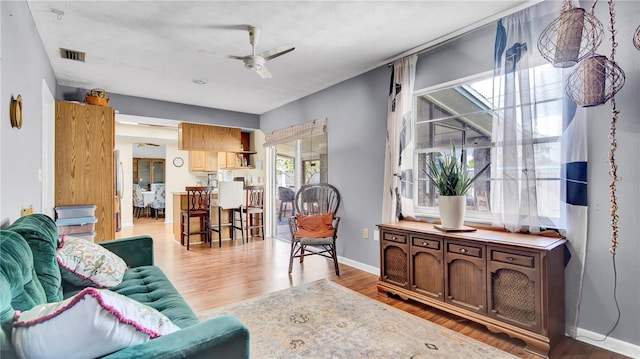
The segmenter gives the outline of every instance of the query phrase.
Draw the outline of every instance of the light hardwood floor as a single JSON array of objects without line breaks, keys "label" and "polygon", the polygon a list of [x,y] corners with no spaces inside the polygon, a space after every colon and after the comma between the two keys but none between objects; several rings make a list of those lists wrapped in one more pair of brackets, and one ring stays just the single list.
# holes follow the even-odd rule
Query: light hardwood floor
[{"label": "light hardwood floor", "polygon": [[[483,342],[522,358],[540,358],[525,351],[523,342],[505,335],[490,332],[483,326],[419,303],[404,301],[378,293],[376,286],[378,276],[343,264],[340,265],[341,276],[335,276],[332,262],[320,256],[306,257],[303,266],[295,260],[292,275],[288,275],[288,259],[290,246],[287,242],[270,238],[263,241],[259,238],[252,238],[244,246],[240,239],[235,242],[223,241],[222,248],[200,244],[192,245],[190,252],[173,239],[172,225],[151,219],[141,219],[132,227],[124,227],[116,236],[120,238],[142,234],[151,235],[154,239],[155,264],[162,269],[193,309],[197,313],[216,307],[321,279],[333,281],[362,294]],[[551,354],[551,358],[623,358],[627,357],[566,337]]]}]

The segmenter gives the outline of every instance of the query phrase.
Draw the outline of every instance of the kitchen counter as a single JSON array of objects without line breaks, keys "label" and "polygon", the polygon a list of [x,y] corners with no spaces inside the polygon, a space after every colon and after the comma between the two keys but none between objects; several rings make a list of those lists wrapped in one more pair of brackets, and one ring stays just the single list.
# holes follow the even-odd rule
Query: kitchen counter
[{"label": "kitchen counter", "polygon": [[[188,201],[187,192],[173,192],[173,229],[174,239],[178,242],[182,244],[181,237],[181,211],[186,210]],[[212,206],[211,208],[212,212],[211,225],[218,224],[218,218],[217,214],[218,208],[215,204],[217,201],[217,192],[214,192],[212,196]],[[223,210],[221,214],[222,223],[228,223],[230,220],[230,210]],[[229,227],[222,227],[222,238],[226,239],[230,238]],[[202,242],[200,235],[192,235],[190,244]],[[191,218],[191,226],[199,226],[201,221],[197,218]],[[214,233],[214,237],[214,242],[217,241],[217,233]],[[237,233],[236,238],[241,238],[239,233]]]}]

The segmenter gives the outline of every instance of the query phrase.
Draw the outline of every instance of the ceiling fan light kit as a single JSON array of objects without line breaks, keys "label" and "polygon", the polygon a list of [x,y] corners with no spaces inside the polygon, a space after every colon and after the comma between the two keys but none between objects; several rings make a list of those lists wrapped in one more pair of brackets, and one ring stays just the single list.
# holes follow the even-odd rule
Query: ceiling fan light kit
[{"label": "ceiling fan light kit", "polygon": [[[260,33],[260,29],[252,26],[248,26],[247,30],[249,34],[249,41],[252,47],[252,51],[251,54],[243,56],[231,55],[222,55],[228,58],[238,60],[242,60],[246,69],[249,69],[254,71],[263,78],[271,78],[272,76],[265,65],[266,62],[292,51],[296,48],[291,45],[286,45],[278,47],[256,54],[256,45],[258,44]],[[200,50],[198,52],[213,55],[219,55],[217,53],[205,50]]]}]

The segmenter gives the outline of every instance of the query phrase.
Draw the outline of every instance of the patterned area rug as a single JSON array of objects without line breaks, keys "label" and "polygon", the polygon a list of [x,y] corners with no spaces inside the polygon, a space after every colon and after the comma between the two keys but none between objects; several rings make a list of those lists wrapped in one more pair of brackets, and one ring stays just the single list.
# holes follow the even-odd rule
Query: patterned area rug
[{"label": "patterned area rug", "polygon": [[496,358],[516,358],[505,352],[370,298],[334,283],[324,280],[314,282],[206,311],[198,316],[203,320],[224,314],[235,315],[250,329],[251,358],[415,358]]}]

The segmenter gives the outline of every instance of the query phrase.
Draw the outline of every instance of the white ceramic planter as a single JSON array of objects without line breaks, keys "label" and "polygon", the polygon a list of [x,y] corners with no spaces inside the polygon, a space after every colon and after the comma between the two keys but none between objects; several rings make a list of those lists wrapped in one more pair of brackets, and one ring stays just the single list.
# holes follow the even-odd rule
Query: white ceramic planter
[{"label": "white ceramic planter", "polygon": [[447,229],[459,229],[463,228],[466,206],[466,196],[444,196],[440,195],[438,200],[440,217],[442,226]]}]

